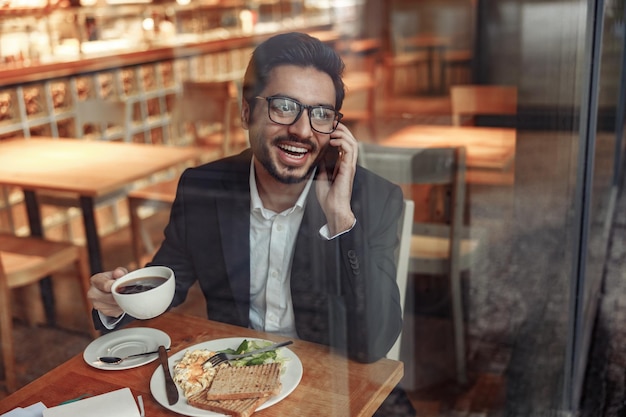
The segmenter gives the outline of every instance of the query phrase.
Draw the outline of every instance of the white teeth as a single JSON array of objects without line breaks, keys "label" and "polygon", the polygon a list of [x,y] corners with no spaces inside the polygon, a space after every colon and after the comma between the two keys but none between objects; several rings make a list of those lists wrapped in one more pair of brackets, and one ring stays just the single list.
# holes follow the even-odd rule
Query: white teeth
[{"label": "white teeth", "polygon": [[304,155],[304,154],[308,152],[306,148],[303,148],[290,145],[281,145],[280,148],[286,151],[293,153],[299,153]]}]

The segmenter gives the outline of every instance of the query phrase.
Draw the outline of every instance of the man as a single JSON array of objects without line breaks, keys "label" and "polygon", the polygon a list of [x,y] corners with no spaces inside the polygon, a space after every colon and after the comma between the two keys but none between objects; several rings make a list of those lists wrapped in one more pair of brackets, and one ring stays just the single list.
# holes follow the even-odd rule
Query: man
[{"label": "man", "polygon": [[[241,118],[243,127],[249,131],[250,148],[240,154],[185,171],[181,177],[163,243],[150,264],[171,266],[176,275],[176,292],[172,306],[183,302],[191,285],[198,280],[207,302],[208,318],[334,346],[358,361],[371,362],[385,356],[400,332],[402,323],[394,259],[402,197],[400,188],[357,166],[357,140],[340,120],[344,91],[342,78],[343,63],[333,49],[303,33],[286,33],[270,38],[255,49],[244,78]],[[112,281],[127,272],[122,268],[92,276],[89,294],[95,309],[97,326],[111,329],[133,319],[125,316],[110,294]]]}]

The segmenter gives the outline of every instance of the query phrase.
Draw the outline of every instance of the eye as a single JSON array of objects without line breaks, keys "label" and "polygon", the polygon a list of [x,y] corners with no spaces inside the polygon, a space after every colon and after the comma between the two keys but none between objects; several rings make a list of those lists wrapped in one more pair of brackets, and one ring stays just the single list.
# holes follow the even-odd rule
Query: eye
[{"label": "eye", "polygon": [[324,107],[313,107],[312,109],[311,107],[310,117],[319,120],[327,121],[330,120],[334,120],[335,116],[335,111],[331,109]]},{"label": "eye", "polygon": [[273,98],[271,105],[273,110],[280,113],[297,113],[299,110],[299,106],[294,101],[282,98]]}]

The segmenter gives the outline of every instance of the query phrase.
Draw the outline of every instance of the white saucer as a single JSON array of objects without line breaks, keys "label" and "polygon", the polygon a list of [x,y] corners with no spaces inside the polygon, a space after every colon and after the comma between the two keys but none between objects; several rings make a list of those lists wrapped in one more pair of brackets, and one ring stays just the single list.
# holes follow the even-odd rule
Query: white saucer
[{"label": "white saucer", "polygon": [[158,354],[150,355],[127,359],[117,365],[104,363],[98,360],[99,357],[106,356],[111,356],[124,357],[129,355],[159,350],[157,349],[161,344],[166,348],[170,347],[171,341],[170,337],[161,330],[150,328],[130,328],[113,331],[93,341],[88,345],[83,354],[83,358],[87,364],[98,369],[109,370],[120,370],[133,368],[141,366],[151,362],[158,358]]}]

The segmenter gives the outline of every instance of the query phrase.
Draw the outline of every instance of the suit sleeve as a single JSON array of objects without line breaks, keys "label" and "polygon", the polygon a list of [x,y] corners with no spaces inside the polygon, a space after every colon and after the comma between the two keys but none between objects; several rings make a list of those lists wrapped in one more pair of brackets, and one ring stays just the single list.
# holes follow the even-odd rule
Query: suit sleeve
[{"label": "suit sleeve", "polygon": [[341,272],[341,289],[346,307],[347,352],[350,357],[361,362],[372,362],[384,357],[395,342],[402,328],[402,314],[399,291],[396,281],[396,250],[398,243],[398,224],[402,208],[402,193],[398,186],[376,187],[375,195],[367,196],[363,207],[357,208],[357,222],[354,228],[348,233],[339,237],[339,268]]},{"label": "suit sleeve", "polygon": [[188,291],[195,281],[196,276],[191,257],[192,252],[189,247],[188,228],[189,219],[187,217],[186,204],[188,189],[187,183],[189,170],[182,175],[177,188],[177,194],[170,213],[170,219],[164,231],[165,239],[151,261],[148,265],[164,265],[170,267],[175,271],[176,283],[176,288],[174,298],[171,304],[170,308],[182,304],[186,298]]},{"label": "suit sleeve", "polygon": [[[167,266],[173,269],[176,275],[176,292],[170,308],[180,304],[185,300],[188,291],[195,280],[195,275],[189,259],[188,251],[185,250],[186,246],[186,234],[184,208],[184,180],[185,174],[183,174],[177,188],[177,194],[170,215],[169,222],[165,229],[165,239],[161,246],[152,260],[145,266],[162,265]],[[106,333],[123,327],[136,319],[127,314],[111,329],[107,328],[102,322],[97,311],[92,310],[92,319],[96,329]]]}]

